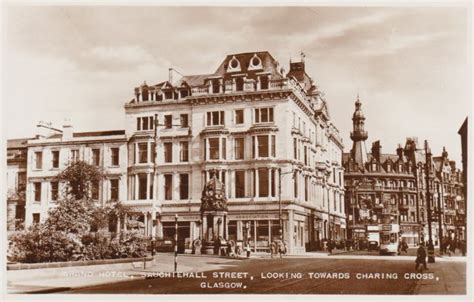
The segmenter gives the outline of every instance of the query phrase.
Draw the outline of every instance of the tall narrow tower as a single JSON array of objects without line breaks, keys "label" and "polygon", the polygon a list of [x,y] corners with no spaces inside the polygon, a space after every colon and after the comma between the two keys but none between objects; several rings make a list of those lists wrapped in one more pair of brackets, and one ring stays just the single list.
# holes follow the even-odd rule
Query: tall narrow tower
[{"label": "tall narrow tower", "polygon": [[365,144],[365,141],[368,137],[368,133],[364,129],[365,117],[361,109],[362,104],[359,99],[358,95],[355,104],[355,111],[352,118],[353,124],[353,130],[350,134],[350,137],[353,141],[353,146],[351,151],[351,155],[354,161],[358,163],[359,167],[363,167],[364,163],[367,162],[367,152]]}]

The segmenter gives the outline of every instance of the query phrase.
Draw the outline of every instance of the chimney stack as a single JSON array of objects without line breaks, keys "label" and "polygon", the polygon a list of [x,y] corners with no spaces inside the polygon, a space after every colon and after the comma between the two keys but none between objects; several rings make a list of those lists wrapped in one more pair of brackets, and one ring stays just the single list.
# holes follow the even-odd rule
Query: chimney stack
[{"label": "chimney stack", "polygon": [[63,124],[63,131],[62,140],[71,140],[73,136],[73,127],[69,119],[65,119],[65,120]]},{"label": "chimney stack", "polygon": [[380,142],[379,140],[372,143],[372,150],[371,148],[372,156],[378,161],[380,161],[381,151],[382,145],[381,147]]}]

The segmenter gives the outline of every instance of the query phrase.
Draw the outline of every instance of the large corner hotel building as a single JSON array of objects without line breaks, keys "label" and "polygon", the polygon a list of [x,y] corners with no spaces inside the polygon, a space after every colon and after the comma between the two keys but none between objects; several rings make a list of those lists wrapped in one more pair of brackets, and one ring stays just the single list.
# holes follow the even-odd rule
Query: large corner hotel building
[{"label": "large corner hotel building", "polygon": [[[224,183],[228,200],[228,212],[225,226],[229,239],[240,240],[249,238],[253,249],[266,251],[271,240],[279,238],[280,204],[283,233],[291,254],[315,249],[323,239],[341,239],[346,237],[343,170],[341,165],[343,145],[337,129],[330,120],[327,104],[321,92],[305,71],[305,61],[290,63],[289,72],[285,72],[268,51],[228,55],[213,74],[186,76],[174,82],[170,79],[155,85],[144,84],[134,89],[134,97],[124,105],[126,120],[125,131],[73,132],[71,125],[65,125],[62,130],[27,140],[27,151],[25,224],[44,220],[50,207],[54,206],[61,189],[52,178],[71,161],[82,160],[104,167],[109,177],[100,184],[93,197],[103,203],[114,199],[119,200],[136,214],[109,226],[113,232],[135,225],[148,236],[164,238],[173,236],[175,213],[179,218],[179,236],[186,239],[187,245],[200,236],[200,210],[202,190],[211,170],[217,169],[219,179]],[[134,220],[140,223],[127,223]]]}]

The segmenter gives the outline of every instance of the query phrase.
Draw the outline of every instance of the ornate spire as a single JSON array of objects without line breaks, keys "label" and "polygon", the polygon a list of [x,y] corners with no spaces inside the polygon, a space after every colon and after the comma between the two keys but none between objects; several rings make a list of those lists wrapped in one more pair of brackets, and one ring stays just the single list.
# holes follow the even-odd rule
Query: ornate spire
[{"label": "ornate spire", "polygon": [[358,163],[361,168],[363,165],[367,160],[367,153],[365,143],[365,141],[368,137],[368,133],[364,130],[365,117],[363,113],[361,108],[362,104],[359,98],[359,93],[357,99],[355,103],[355,110],[352,118],[353,124],[353,130],[350,134],[350,137],[353,141],[353,147],[351,151],[351,154],[354,160]]}]

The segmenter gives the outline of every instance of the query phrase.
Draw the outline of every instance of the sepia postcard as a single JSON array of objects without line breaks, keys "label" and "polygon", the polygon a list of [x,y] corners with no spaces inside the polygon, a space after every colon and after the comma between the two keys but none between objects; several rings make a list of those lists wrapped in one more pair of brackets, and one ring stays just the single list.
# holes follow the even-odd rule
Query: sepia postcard
[{"label": "sepia postcard", "polygon": [[3,2],[2,7],[2,184],[3,300],[81,300],[240,299],[415,300],[464,301],[472,300],[472,179],[471,119],[472,105],[472,3],[421,3],[403,6],[380,3],[252,3],[178,5],[155,2],[129,3]]}]

